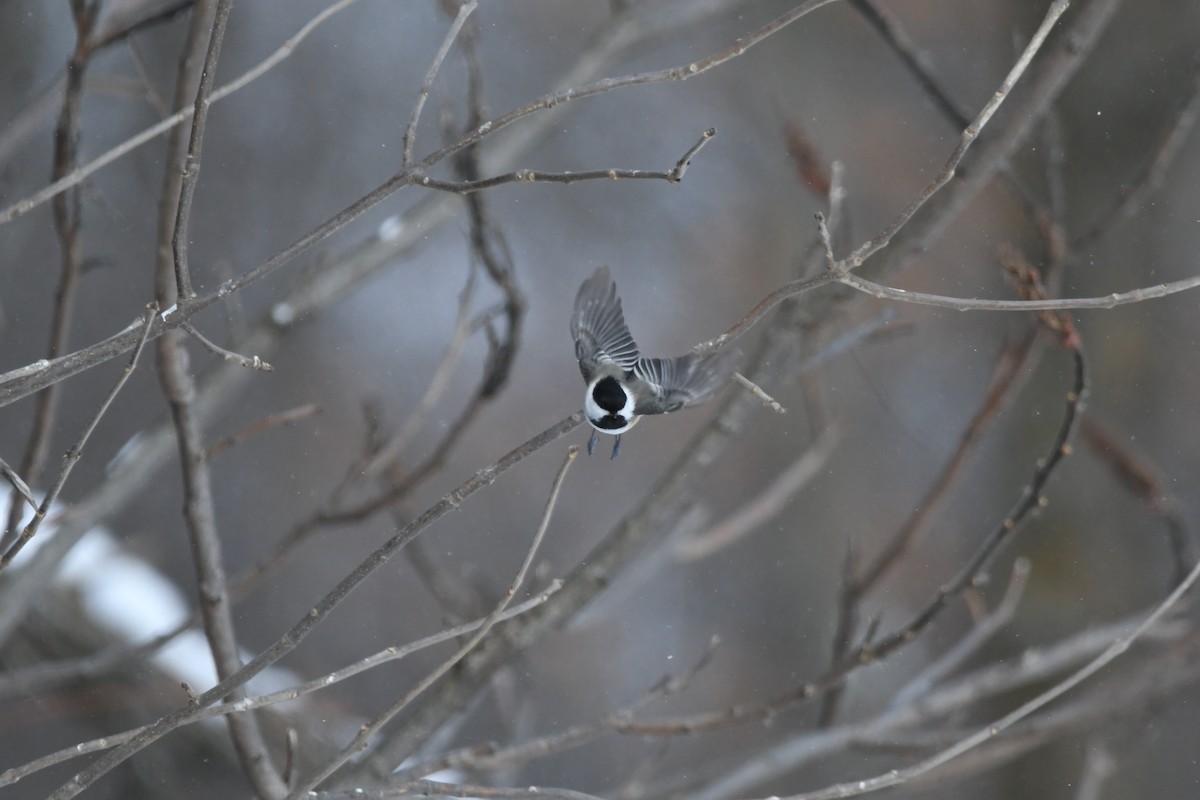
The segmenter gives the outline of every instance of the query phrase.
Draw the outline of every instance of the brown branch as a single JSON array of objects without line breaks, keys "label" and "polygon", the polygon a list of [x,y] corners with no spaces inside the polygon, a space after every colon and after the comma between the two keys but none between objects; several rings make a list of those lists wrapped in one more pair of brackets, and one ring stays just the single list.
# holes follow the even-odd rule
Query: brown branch
[{"label": "brown branch", "polygon": [[1162,521],[1171,550],[1174,566],[1173,584],[1180,583],[1200,557],[1195,533],[1187,522],[1176,497],[1166,488],[1168,483],[1157,467],[1143,455],[1139,454],[1125,441],[1108,430],[1090,414],[1085,418],[1080,436],[1091,450],[1109,469],[1120,484]]},{"label": "brown branch", "polygon": [[[202,437],[194,407],[195,385],[187,365],[187,356],[177,335],[169,335],[159,340],[159,369],[164,392],[168,398],[177,433],[184,488],[184,511],[195,568],[201,616],[219,679],[227,677],[242,668],[223,563],[222,548],[215,521],[215,507]],[[228,719],[231,737],[243,768],[258,794],[265,798],[282,797],[287,791],[282,779],[272,763],[258,726],[250,716],[232,715]],[[240,689],[229,694],[234,701],[244,697]]]},{"label": "brown branch", "polygon": [[314,404],[306,404],[297,407],[265,416],[237,431],[212,443],[205,451],[205,461],[211,462],[215,456],[255,435],[279,426],[290,426],[307,419],[320,412],[320,408]]}]

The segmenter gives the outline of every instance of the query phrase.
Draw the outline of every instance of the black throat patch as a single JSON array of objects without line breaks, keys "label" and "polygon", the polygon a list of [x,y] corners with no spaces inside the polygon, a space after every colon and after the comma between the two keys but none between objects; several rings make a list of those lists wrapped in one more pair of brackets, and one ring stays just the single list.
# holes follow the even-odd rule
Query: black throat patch
[{"label": "black throat patch", "polygon": [[608,376],[598,381],[592,392],[593,399],[598,406],[611,414],[616,414],[623,409],[627,401],[627,394],[620,384],[614,377]]}]

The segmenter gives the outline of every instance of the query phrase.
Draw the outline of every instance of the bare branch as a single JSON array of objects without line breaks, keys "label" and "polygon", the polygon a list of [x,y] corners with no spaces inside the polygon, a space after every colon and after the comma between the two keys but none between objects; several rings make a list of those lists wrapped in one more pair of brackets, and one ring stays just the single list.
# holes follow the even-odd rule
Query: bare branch
[{"label": "bare branch", "polygon": [[443,62],[468,17],[475,11],[479,0],[467,0],[460,5],[457,13],[444,39],[431,64],[413,107],[403,140],[403,169],[409,169],[412,163],[417,126],[434,81]]},{"label": "bare branch", "polygon": [[680,540],[674,546],[674,553],[680,560],[689,561],[704,558],[738,541],[781,513],[797,492],[807,484],[824,467],[840,440],[840,430],[834,425],[823,431],[800,456],[759,493],[731,515],[706,531]]},{"label": "bare branch", "polygon": [[256,355],[251,357],[243,356],[221,347],[210,340],[201,333],[189,322],[182,322],[180,327],[189,334],[195,338],[208,350],[214,354],[219,356],[227,362],[231,362],[243,367],[263,371],[273,371],[273,366]]},{"label": "bare branch", "polygon": [[1044,18],[1004,80],[970,125],[962,132],[958,145],[941,171],[897,219],[870,240],[861,245],[839,264],[839,270],[857,268],[868,258],[888,245],[895,235],[935,193],[951,181],[968,150],[1011,91],[1041,47],[1053,27],[1069,5],[1068,0],[1052,0]]},{"label": "bare branch", "polygon": [[374,551],[352,572],[344,578],[272,646],[262,651],[243,667],[201,695],[195,704],[182,707],[161,718],[124,744],[103,756],[76,775],[52,795],[53,800],[65,800],[78,794],[118,764],[199,714],[202,709],[226,696],[294,649],[366,578],[389,561],[392,556],[410,540],[529,456],[579,426],[583,420],[583,412],[576,412],[509,453],[496,462],[479,470],[470,478]]},{"label": "bare branch", "polygon": [[[337,684],[347,679],[386,663],[395,662],[421,650],[455,639],[478,630],[486,620],[478,619],[448,629],[402,646],[393,646],[336,671],[296,686],[266,695],[212,705],[183,724],[185,725],[225,715],[235,714],[295,700]],[[81,756],[110,749],[130,741],[145,731],[149,725],[81,743],[0,773],[0,787],[10,785],[36,772]],[[543,603],[562,585],[556,581],[538,595],[507,610],[500,617],[501,622],[521,615]]]},{"label": "bare branch", "polygon": [[950,747],[910,767],[892,771],[871,778],[834,785],[817,791],[787,796],[780,800],[829,800],[860,795],[903,784],[933,771],[985,743],[993,740],[1005,731],[1082,683],[1127,651],[1132,644],[1139,639],[1165,616],[1200,577],[1199,563],[1169,596],[1129,634],[1117,638],[1099,655],[1071,675],[1012,711]]},{"label": "bare branch", "polygon": [[212,443],[205,451],[205,460],[211,462],[215,456],[226,450],[239,444],[250,437],[279,426],[289,426],[301,421],[305,420],[319,412],[320,408],[314,404],[306,404],[301,406],[265,416],[236,432]]},{"label": "bare branch", "polygon": [[18,494],[28,503],[31,508],[36,509],[38,504],[32,492],[26,483],[16,471],[6,462],[0,458],[0,475],[10,482]]},{"label": "bare branch", "polygon": [[[41,205],[64,191],[81,183],[95,172],[184,122],[194,113],[194,107],[181,110],[130,138],[84,165],[75,169],[38,192],[11,205],[0,212],[0,225],[9,222]],[[298,45],[322,24],[358,0],[338,0],[307,23],[270,56],[235,80],[213,91],[208,104],[214,103],[237,91],[261,77],[293,53]]]},{"label": "bare branch", "polygon": [[1140,210],[1147,197],[1158,189],[1200,117],[1200,64],[1194,70],[1191,92],[1186,100],[1180,107],[1172,123],[1163,133],[1153,156],[1129,187],[1121,187],[1112,205],[1100,214],[1090,227],[1072,243],[1073,249],[1084,249],[1096,242],[1113,227]]},{"label": "bare branch", "polygon": [[[77,193],[57,197],[52,207],[54,225],[59,241],[61,263],[51,319],[48,359],[54,359],[67,351],[78,286],[83,270],[83,255],[79,234],[82,223],[82,208]],[[58,179],[74,168],[77,159],[84,76],[90,62],[91,51],[87,44],[95,22],[97,7],[72,3],[72,17],[75,28],[74,47],[66,68],[66,79],[60,111],[53,135],[53,156],[52,179]],[[45,468],[56,423],[58,400],[63,387],[51,384],[38,396],[25,450],[18,469],[28,484],[39,485]],[[10,494],[6,526],[0,533],[0,548],[9,549],[16,539],[22,514],[18,490],[14,489]]]},{"label": "bare branch", "polygon": [[512,183],[548,183],[569,184],[586,181],[605,180],[661,180],[673,183],[679,183],[695,155],[715,134],[715,129],[709,128],[702,136],[671,169],[660,171],[629,169],[604,169],[575,172],[545,172],[526,169],[518,170],[501,175],[476,180],[456,181],[439,180],[424,176],[414,178],[414,183],[420,186],[456,194],[468,194]]},{"label": "bare branch", "polygon": [[0,557],[0,570],[5,569],[22,549],[36,534],[49,511],[57,499],[73,468],[82,456],[83,450],[92,434],[135,368],[156,316],[157,307],[151,303],[146,313],[146,320],[142,327],[142,333],[126,366],[74,445],[66,454],[60,471],[34,515],[22,531],[20,536]]},{"label": "bare branch", "polygon": [[194,193],[199,175],[201,153],[210,99],[215,78],[216,67],[222,44],[232,0],[218,0],[193,106],[191,130],[182,169],[182,179],[177,203],[174,230],[171,240],[178,302],[187,303],[195,294],[191,281],[187,252],[188,233]]},{"label": "bare branch", "polygon": [[866,294],[882,299],[891,299],[913,304],[940,307],[961,311],[1023,311],[1027,312],[1090,309],[1105,309],[1164,297],[1193,289],[1200,285],[1200,276],[1098,297],[1067,298],[1039,300],[992,300],[952,297],[905,290],[882,285],[853,274],[844,274],[836,278],[839,282]]},{"label": "bare branch", "polygon": [[354,756],[365,749],[371,738],[415,699],[463,660],[491,631],[511,602],[522,584],[547,530],[566,473],[578,454],[578,446],[571,445],[554,479],[540,522],[522,563],[504,596],[480,626],[456,652],[428,674],[403,696],[370,723],[362,726],[352,741],[315,774],[296,786],[288,796],[288,800],[300,800],[310,790],[334,774]]}]

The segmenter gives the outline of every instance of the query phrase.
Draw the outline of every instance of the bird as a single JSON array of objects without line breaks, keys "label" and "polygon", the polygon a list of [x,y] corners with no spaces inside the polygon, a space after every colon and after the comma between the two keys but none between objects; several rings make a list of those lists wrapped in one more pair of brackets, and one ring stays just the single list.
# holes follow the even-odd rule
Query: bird
[{"label": "bird", "polygon": [[570,325],[580,370],[586,386],[584,413],[593,430],[586,449],[591,456],[601,432],[616,436],[611,459],[616,459],[620,452],[622,434],[634,426],[642,416],[668,413],[705,402],[727,381],[733,371],[735,352],[727,350],[707,355],[691,353],[673,358],[651,358],[642,356],[625,322],[615,283],[607,266],[601,266],[583,283],[577,294]]}]

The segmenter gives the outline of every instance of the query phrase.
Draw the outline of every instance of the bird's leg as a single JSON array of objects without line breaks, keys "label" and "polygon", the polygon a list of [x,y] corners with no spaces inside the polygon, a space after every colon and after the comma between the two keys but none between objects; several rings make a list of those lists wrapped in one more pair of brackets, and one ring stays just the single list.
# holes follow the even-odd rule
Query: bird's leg
[{"label": "bird's leg", "polygon": [[615,460],[618,456],[620,451],[621,441],[621,434],[617,434],[610,460]]},{"label": "bird's leg", "polygon": [[593,455],[594,449],[598,439],[598,430],[593,429],[587,445],[587,450],[589,457]]}]

